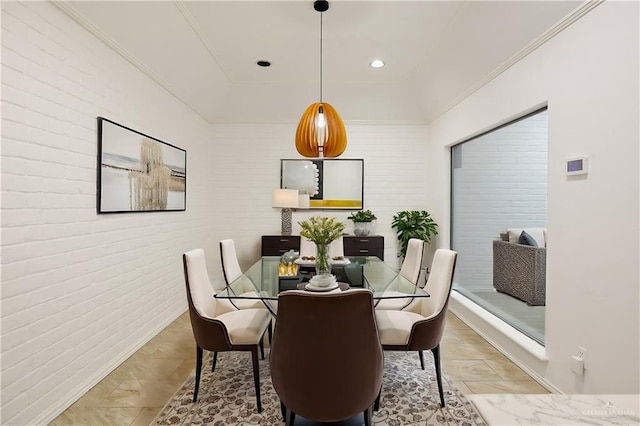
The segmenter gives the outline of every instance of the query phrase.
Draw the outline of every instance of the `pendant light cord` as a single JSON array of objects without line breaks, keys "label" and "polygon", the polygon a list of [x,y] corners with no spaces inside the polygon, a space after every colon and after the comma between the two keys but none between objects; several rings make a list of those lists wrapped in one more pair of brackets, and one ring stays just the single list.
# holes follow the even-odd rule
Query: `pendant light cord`
[{"label": "pendant light cord", "polygon": [[321,12],[320,15],[320,102],[322,105],[322,98],[323,86],[322,88],[323,82],[323,12]]}]

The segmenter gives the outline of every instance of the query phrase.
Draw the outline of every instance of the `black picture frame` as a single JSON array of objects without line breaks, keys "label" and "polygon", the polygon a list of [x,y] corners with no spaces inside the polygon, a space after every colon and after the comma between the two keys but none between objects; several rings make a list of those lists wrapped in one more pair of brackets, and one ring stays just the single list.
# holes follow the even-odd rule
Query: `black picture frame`
[{"label": "black picture frame", "polygon": [[310,201],[308,209],[313,210],[362,210],[364,205],[364,159],[281,159],[280,187],[284,189],[296,189],[301,194],[309,194]]},{"label": "black picture frame", "polygon": [[97,214],[172,211],[186,211],[186,186],[187,154],[186,150],[112,121],[103,117],[97,117],[98,131],[97,178]]}]

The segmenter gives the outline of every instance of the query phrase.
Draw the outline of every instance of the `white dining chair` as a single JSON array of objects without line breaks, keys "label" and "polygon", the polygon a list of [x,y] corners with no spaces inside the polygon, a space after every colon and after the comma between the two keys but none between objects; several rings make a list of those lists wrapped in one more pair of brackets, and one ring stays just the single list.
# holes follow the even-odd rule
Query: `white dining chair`
[{"label": "white dining chair", "polygon": [[344,257],[344,250],[343,237],[341,236],[335,240],[330,244],[329,251],[331,258],[342,257]]},{"label": "white dining chair", "polygon": [[418,299],[404,310],[376,310],[376,320],[381,343],[384,350],[393,351],[417,351],[420,359],[421,369],[425,369],[423,350],[431,350],[434,356],[435,370],[441,406],[445,407],[441,375],[440,348],[440,342],[444,332],[448,303],[451,292],[457,257],[457,252],[444,249],[438,249],[434,256],[431,273],[426,286],[430,296]]},{"label": "white dining chair", "polygon": [[[307,256],[316,256],[316,247],[315,243],[301,236],[300,249],[300,257]],[[343,237],[339,237],[339,238],[330,243],[329,249],[329,253],[331,258],[340,257],[344,257],[344,248]]]},{"label": "white dining chair", "polygon": [[316,252],[316,248],[315,243],[309,240],[304,237],[301,237],[300,242],[300,257],[307,257],[314,256],[315,258]]},{"label": "white dining chair", "polygon": [[[420,275],[421,267],[423,259],[424,245],[424,241],[419,239],[412,238],[408,242],[407,251],[399,273],[401,276],[417,286]],[[391,299],[381,300],[376,307],[377,310],[401,310],[405,308],[412,302],[412,298],[400,298],[398,299]],[[392,283],[385,295],[392,295],[394,292]]]},{"label": "white dining chair", "polygon": [[247,351],[251,353],[257,408],[259,414],[262,410],[260,392],[260,380],[258,357],[259,349],[264,360],[264,336],[268,331],[271,342],[271,315],[264,309],[250,309],[238,310],[226,299],[218,299],[214,297],[214,291],[209,280],[204,253],[203,249],[194,249],[183,254],[183,265],[189,313],[196,346],[196,372],[193,402],[197,401],[203,358],[203,350],[212,351],[212,371],[215,370],[218,352],[233,351]]},{"label": "white dining chair", "polygon": [[[231,239],[220,240],[220,251],[222,267],[227,289],[231,292],[230,284],[235,281],[241,278],[243,274],[239,264],[235,248],[235,242]],[[257,299],[246,298],[248,299],[234,299],[230,302],[239,309],[266,308],[261,300],[256,298],[258,295],[253,285],[248,278],[239,285],[234,285],[235,293],[240,296],[253,297]]]}]

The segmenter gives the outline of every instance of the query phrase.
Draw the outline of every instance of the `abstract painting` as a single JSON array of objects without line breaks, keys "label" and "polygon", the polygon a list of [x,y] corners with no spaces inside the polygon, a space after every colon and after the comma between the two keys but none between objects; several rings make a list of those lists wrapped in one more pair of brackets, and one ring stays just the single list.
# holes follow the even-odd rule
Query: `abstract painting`
[{"label": "abstract painting", "polygon": [[97,209],[98,213],[145,212],[160,211],[184,211],[186,207],[186,151],[180,148],[116,123],[103,117],[98,117],[98,168]]}]

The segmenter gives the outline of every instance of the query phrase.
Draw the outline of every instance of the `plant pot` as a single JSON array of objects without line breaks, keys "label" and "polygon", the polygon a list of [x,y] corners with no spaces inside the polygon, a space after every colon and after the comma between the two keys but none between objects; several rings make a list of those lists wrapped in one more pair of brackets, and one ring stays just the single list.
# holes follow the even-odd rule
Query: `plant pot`
[{"label": "plant pot", "polygon": [[354,222],[354,234],[357,236],[365,236],[370,234],[372,226],[372,222]]}]

